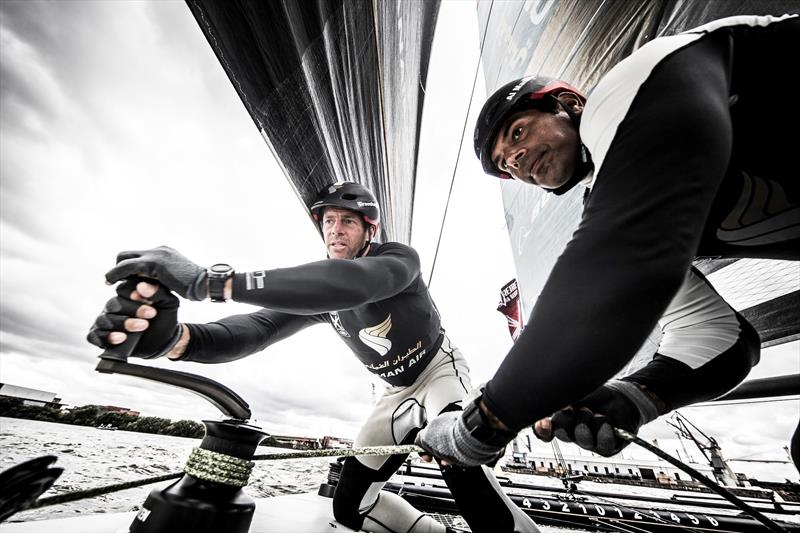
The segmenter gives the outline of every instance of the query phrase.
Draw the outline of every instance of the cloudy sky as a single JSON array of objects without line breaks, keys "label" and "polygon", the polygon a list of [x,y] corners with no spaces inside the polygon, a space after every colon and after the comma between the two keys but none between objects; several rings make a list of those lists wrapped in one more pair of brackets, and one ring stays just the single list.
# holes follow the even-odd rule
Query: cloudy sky
[{"label": "cloudy sky", "polygon": [[[2,382],[55,392],[67,405],[114,404],[169,418],[218,418],[216,409],[195,395],[137,379],[95,373],[98,350],[83,340],[92,322],[113,292],[102,277],[119,251],[170,244],[201,265],[227,261],[241,271],[289,266],[325,257],[318,236],[183,2],[20,2],[0,1],[0,172],[0,378]],[[225,365],[147,363],[209,376],[232,388],[250,403],[256,421],[270,433],[353,436],[383,387],[357,362],[330,327],[316,326],[253,357]],[[511,344],[504,318],[495,311],[500,287],[514,276],[498,184],[482,175],[472,155],[467,133],[431,289],[449,334],[469,360],[475,384],[488,379]],[[412,243],[419,251],[428,277],[478,58],[477,23],[473,2],[443,2],[428,81],[420,154],[418,202]],[[728,457],[781,458],[800,411],[797,400],[730,407],[695,407],[684,414],[720,441]],[[800,364],[797,343],[769,350],[752,377],[796,372]],[[253,309],[245,305],[182,302],[181,321],[201,322]],[[796,480],[799,474],[791,466],[735,463],[737,470]],[[673,451],[679,446],[668,426],[656,422],[643,433]],[[479,82],[471,113],[486,97]]]}]

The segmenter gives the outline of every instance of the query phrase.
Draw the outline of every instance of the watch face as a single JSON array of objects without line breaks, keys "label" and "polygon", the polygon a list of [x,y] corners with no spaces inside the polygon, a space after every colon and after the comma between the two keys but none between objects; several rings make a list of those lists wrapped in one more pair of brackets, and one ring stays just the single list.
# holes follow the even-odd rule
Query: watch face
[{"label": "watch face", "polygon": [[232,270],[231,266],[227,264],[215,264],[210,267],[210,270],[215,273],[225,274]]}]

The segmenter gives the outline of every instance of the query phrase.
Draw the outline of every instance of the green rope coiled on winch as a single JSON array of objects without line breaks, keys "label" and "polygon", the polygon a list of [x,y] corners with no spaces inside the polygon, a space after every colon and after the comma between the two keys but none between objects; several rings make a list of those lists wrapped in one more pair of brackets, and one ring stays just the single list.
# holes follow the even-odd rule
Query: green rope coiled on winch
[{"label": "green rope coiled on winch", "polygon": [[249,477],[255,463],[251,461],[220,453],[200,448],[194,448],[184,468],[184,472],[197,478],[207,481],[242,487],[247,485]]}]

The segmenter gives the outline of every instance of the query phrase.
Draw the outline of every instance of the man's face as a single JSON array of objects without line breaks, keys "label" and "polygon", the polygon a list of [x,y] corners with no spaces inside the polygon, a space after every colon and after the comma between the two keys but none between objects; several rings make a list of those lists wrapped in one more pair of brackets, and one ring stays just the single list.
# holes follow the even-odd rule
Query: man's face
[{"label": "man's face", "polygon": [[579,141],[577,131],[567,114],[562,111],[555,113],[532,109],[513,114],[503,122],[493,145],[491,156],[498,169],[509,174],[515,179],[547,189],[554,189],[564,184],[573,174],[576,168],[576,157]]},{"label": "man's face", "polygon": [[353,259],[364,246],[370,236],[362,221],[361,215],[353,211],[328,206],[324,211],[321,225],[324,240],[329,258],[334,259]]}]

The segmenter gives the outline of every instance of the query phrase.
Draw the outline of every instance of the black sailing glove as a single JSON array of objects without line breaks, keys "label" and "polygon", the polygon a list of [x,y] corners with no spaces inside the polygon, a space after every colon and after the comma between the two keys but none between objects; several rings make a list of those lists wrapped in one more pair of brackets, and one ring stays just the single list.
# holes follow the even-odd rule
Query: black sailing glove
[{"label": "black sailing glove", "polygon": [[636,434],[641,426],[653,420],[659,416],[658,408],[653,399],[634,382],[622,380],[611,380],[568,408],[556,412],[551,418],[553,435],[560,440],[567,442],[574,442],[583,448],[604,456],[612,456],[629,444],[615,435],[614,426]]},{"label": "black sailing glove", "polygon": [[[149,325],[142,333],[133,351],[130,356],[148,359],[159,357],[169,352],[181,338],[183,328],[177,321],[179,299],[161,285],[158,290],[150,299],[150,305],[156,309],[157,313],[155,317],[148,319]],[[114,347],[107,340],[108,334],[114,331],[127,332],[124,325],[125,319],[136,317],[136,311],[144,302],[131,300],[130,295],[142,279],[129,279],[117,286],[117,296],[108,301],[103,312],[97,318],[86,337],[89,342],[101,348],[106,349]]]},{"label": "black sailing glove", "polygon": [[197,265],[172,248],[164,246],[148,250],[121,252],[117,257],[117,265],[106,273],[106,280],[111,283],[135,276],[141,276],[154,279],[170,290],[189,300],[202,301],[208,297],[208,286],[206,269]]}]

